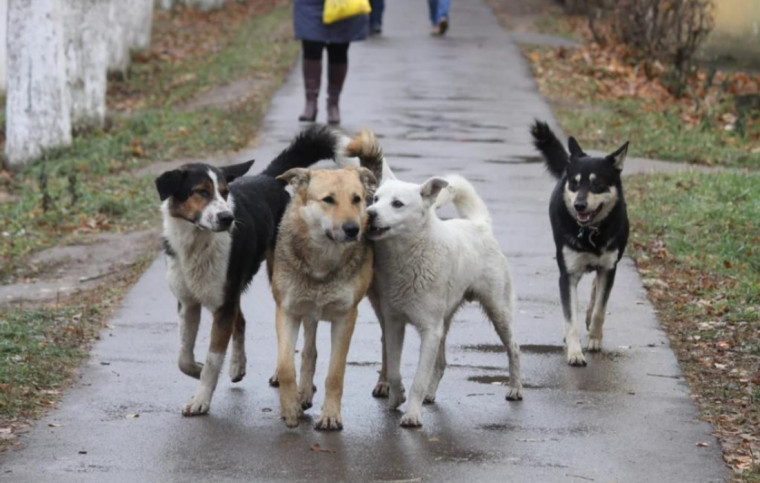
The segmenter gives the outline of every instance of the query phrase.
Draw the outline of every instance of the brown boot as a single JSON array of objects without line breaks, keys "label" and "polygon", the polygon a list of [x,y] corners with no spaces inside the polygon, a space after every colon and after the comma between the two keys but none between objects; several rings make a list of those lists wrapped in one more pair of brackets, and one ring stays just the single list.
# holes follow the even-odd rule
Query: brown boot
[{"label": "brown boot", "polygon": [[317,114],[317,101],[321,83],[322,71],[322,60],[317,60],[303,59],[303,74],[306,102],[303,113],[299,117],[299,121],[315,122]]},{"label": "brown boot", "polygon": [[328,120],[328,124],[340,124],[340,118],[339,101],[348,68],[348,63],[343,64],[328,64],[327,112]]}]

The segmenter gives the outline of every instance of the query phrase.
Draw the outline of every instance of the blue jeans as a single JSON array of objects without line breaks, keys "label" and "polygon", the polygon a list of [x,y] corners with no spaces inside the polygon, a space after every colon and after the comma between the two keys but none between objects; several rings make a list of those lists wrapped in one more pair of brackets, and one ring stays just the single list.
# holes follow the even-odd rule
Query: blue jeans
[{"label": "blue jeans", "polygon": [[370,30],[374,27],[382,27],[382,19],[384,8],[385,0],[370,0],[371,12],[369,18]]},{"label": "blue jeans", "polygon": [[428,0],[429,11],[431,23],[434,26],[438,24],[442,18],[449,18],[449,14],[450,0]]}]

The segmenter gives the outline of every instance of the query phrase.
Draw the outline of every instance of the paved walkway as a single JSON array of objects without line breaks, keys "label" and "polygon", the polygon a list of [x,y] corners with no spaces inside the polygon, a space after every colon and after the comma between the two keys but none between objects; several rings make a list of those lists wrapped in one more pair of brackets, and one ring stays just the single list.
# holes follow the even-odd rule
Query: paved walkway
[{"label": "paved walkway", "polygon": [[[164,263],[159,257],[131,292],[96,346],[79,384],[65,395],[62,405],[22,439],[25,449],[0,455],[0,477],[20,481],[231,481],[235,480],[416,481],[723,481],[728,475],[709,425],[700,422],[679,369],[631,262],[624,260],[610,302],[603,354],[590,355],[588,368],[570,368],[564,360],[557,278],[546,207],[552,182],[536,159],[527,132],[533,118],[552,120],[550,111],[537,93],[527,67],[509,37],[481,1],[454,1],[450,35],[441,39],[429,37],[424,1],[388,0],[384,37],[351,46],[351,69],[342,109],[349,132],[368,125],[376,130],[398,175],[418,182],[431,175],[457,171],[472,179],[492,211],[496,234],[513,265],[518,298],[516,331],[523,353],[524,402],[505,402],[506,356],[496,351],[497,337],[476,307],[467,306],[455,320],[449,338],[449,366],[434,406],[426,406],[422,431],[399,428],[399,414],[370,396],[380,362],[379,329],[368,303],[363,304],[350,354],[343,403],[344,431],[330,434],[315,432],[307,423],[288,431],[278,417],[278,393],[266,384],[275,364],[274,308],[265,277],[259,275],[243,302],[249,323],[249,369],[245,381],[235,385],[222,378],[208,417],[184,419],[179,409],[193,393],[196,382],[180,374],[175,365],[178,342],[174,301],[163,279]],[[260,170],[294,135],[303,98],[297,70],[273,100],[255,156]],[[320,382],[312,416],[322,401],[329,331],[321,329],[317,378]],[[415,368],[418,338],[410,329],[402,369],[408,387]],[[581,292],[587,297],[589,280],[585,280]],[[208,333],[207,318],[201,332]]]}]

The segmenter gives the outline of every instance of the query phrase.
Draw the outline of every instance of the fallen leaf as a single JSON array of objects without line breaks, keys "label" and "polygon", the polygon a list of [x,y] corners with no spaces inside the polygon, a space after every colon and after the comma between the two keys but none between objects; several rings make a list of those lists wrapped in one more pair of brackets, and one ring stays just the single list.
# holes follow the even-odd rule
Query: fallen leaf
[{"label": "fallen leaf", "polygon": [[310,451],[314,452],[331,453],[336,453],[336,451],[325,448],[322,448],[317,442],[310,447]]}]

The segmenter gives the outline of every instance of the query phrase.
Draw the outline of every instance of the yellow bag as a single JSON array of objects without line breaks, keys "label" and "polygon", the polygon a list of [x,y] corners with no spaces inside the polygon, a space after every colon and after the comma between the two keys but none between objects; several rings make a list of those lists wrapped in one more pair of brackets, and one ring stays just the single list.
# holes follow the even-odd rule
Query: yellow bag
[{"label": "yellow bag", "polygon": [[365,15],[371,13],[371,8],[368,0],[325,0],[323,14],[323,23],[330,24],[348,18],[359,15]]}]

